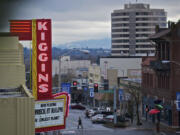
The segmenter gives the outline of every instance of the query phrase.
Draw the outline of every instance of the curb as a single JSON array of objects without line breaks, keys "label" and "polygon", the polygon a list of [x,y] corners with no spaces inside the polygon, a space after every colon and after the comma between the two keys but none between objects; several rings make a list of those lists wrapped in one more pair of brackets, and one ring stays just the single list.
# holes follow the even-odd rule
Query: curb
[{"label": "curb", "polygon": [[166,133],[162,132],[161,131],[160,135],[166,135]]}]

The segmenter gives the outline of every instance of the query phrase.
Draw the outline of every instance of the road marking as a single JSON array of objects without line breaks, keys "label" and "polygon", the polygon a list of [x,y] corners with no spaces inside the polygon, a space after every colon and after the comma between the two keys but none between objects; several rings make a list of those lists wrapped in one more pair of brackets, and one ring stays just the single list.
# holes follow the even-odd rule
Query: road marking
[{"label": "road marking", "polygon": [[75,134],[75,131],[74,130],[71,130],[67,131],[62,131],[62,134]]}]

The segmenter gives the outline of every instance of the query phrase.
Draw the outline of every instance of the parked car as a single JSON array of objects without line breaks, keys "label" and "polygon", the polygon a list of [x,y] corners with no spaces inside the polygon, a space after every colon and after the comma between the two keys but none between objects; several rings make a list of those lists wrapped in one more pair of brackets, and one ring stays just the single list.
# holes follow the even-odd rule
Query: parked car
[{"label": "parked car", "polygon": [[104,118],[105,115],[101,114],[98,114],[94,116],[91,118],[92,123],[105,123]]},{"label": "parked car", "polygon": [[86,109],[83,105],[79,104],[74,104],[70,106],[72,108],[70,109],[74,109],[85,110]]},{"label": "parked car", "polygon": [[117,116],[117,121],[120,122],[128,122],[129,120],[130,119],[124,116]]},{"label": "parked car", "polygon": [[107,124],[109,122],[113,122],[114,118],[114,115],[107,115],[104,119],[104,120]]},{"label": "parked car", "polygon": [[113,115],[113,112],[106,111],[102,111],[101,114],[109,115]]},{"label": "parked car", "polygon": [[[129,122],[130,121],[129,118],[124,117],[126,116],[117,116],[117,121],[120,122]],[[104,119],[104,120],[106,123],[111,122],[115,121],[114,120],[114,115],[107,115]]]},{"label": "parked car", "polygon": [[93,109],[86,109],[86,111],[84,113],[87,119],[88,118],[89,118],[93,116],[95,112],[94,111]]},{"label": "parked car", "polygon": [[94,116],[98,114],[101,114],[101,111],[98,110],[98,108],[95,108],[88,110],[89,116],[90,117]]}]

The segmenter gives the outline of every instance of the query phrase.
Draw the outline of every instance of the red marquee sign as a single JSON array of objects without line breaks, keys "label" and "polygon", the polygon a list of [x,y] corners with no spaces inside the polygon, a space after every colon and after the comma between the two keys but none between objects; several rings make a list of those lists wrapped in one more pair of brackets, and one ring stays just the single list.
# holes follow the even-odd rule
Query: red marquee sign
[{"label": "red marquee sign", "polygon": [[32,40],[32,20],[10,20],[10,32],[15,35],[18,35],[19,36],[19,40]]},{"label": "red marquee sign", "polygon": [[[42,19],[40,20],[33,20],[33,47],[34,45],[33,51],[35,54],[35,56],[33,58],[33,64],[36,65],[35,67],[37,72],[33,73],[34,78],[33,79],[33,92],[35,93],[34,96],[35,96],[37,100],[42,100],[51,99],[52,97],[52,55],[51,50],[52,52],[51,41],[51,20],[49,19]],[[35,70],[35,69],[33,70],[34,72]],[[34,51],[35,49],[35,53]]]}]

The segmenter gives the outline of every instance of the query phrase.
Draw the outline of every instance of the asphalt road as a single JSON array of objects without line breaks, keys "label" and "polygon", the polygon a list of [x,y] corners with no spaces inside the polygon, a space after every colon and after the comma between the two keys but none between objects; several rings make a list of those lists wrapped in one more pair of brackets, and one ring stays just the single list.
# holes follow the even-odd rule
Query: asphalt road
[{"label": "asphalt road", "polygon": [[[135,128],[115,128],[117,129],[111,128],[107,128],[105,127],[101,124],[93,124],[90,119],[85,118],[84,111],[76,110],[70,110],[69,115],[66,121],[66,129],[61,131],[62,135],[153,135],[153,132],[150,130],[143,130],[145,129],[138,130]],[[83,129],[77,129],[78,123],[78,118],[81,117],[83,126]]]}]

